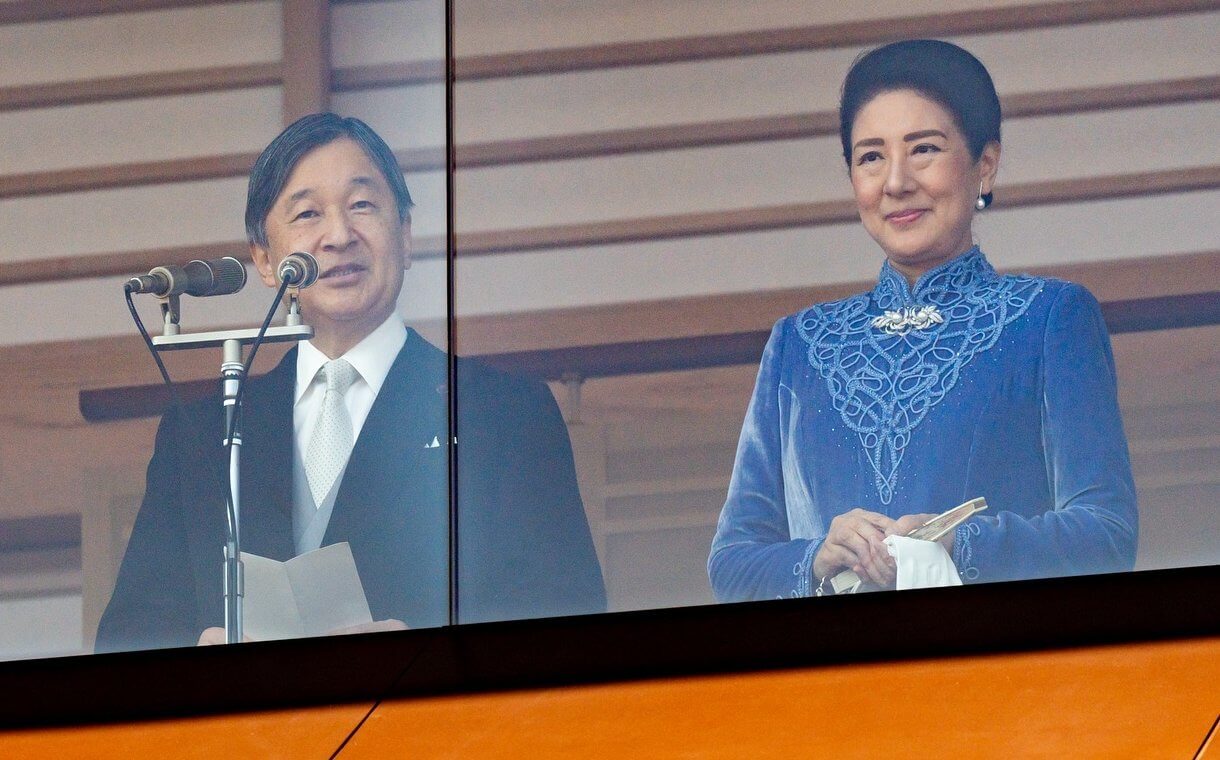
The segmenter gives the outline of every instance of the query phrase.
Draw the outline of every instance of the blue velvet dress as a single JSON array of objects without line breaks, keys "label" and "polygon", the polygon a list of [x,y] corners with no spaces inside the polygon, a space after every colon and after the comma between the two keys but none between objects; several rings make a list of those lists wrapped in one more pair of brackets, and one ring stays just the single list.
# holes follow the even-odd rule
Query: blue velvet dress
[{"label": "blue velvet dress", "polygon": [[816,306],[778,321],[770,335],[743,426],[728,494],[707,564],[713,590],[721,601],[807,596],[818,586],[811,565],[834,517],[858,506],[895,518],[912,513],[938,513],[974,497],[986,497],[990,509],[957,528],[952,557],[965,583],[1129,570],[1134,565],[1138,520],[1131,470],[1118,406],[1113,358],[1097,300],[1080,285],[1043,278],[998,275],[977,247],[924,274],[912,288],[887,262],[873,291]]}]

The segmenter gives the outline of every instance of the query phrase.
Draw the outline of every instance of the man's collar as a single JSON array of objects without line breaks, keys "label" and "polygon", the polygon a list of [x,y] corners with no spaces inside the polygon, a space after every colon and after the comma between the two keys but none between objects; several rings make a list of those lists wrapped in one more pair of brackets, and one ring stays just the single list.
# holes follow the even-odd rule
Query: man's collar
[{"label": "man's collar", "polygon": [[[393,313],[382,324],[342,356],[354,367],[376,395],[379,391],[395,359],[405,343],[407,336],[405,326],[397,313]],[[330,359],[308,341],[299,344],[297,359],[297,378],[295,390],[294,403],[298,402],[321,368]]]}]

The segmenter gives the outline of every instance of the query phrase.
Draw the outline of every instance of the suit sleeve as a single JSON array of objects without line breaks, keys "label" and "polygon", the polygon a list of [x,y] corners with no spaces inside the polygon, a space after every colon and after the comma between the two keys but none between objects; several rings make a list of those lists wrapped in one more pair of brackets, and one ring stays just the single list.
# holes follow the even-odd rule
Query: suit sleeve
[{"label": "suit sleeve", "polygon": [[196,622],[197,615],[185,528],[179,496],[179,475],[182,471],[180,447],[180,415],[170,411],[162,420],[157,432],[155,448],[147,470],[145,494],[118,575],[114,591],[99,623],[95,648],[99,652],[195,645],[200,631]]},{"label": "suit sleeve", "polygon": [[1133,569],[1137,545],[1138,517],[1134,485],[1117,398],[1116,374],[1109,340],[1097,300],[1081,286],[1070,284],[1060,290],[1050,311],[1043,341],[1042,426],[1044,461],[1054,500],[1053,509],[1028,518],[1006,510],[995,516],[974,518],[958,528],[955,538],[954,559],[965,580],[987,581],[1121,571]]},{"label": "suit sleeve", "polygon": [[603,581],[579,491],[568,432],[553,396],[543,383],[486,374],[483,380],[458,384],[458,477],[459,615],[462,622],[557,616],[601,612],[607,607]]},{"label": "suit sleeve", "polygon": [[781,384],[780,375],[788,320],[782,320],[774,326],[762,357],[754,391],[746,412],[726,501],[720,517],[708,560],[708,572],[713,591],[718,601],[727,602],[809,596],[811,592],[812,559],[825,538],[792,539],[789,533],[781,436],[781,397],[789,391]]}]

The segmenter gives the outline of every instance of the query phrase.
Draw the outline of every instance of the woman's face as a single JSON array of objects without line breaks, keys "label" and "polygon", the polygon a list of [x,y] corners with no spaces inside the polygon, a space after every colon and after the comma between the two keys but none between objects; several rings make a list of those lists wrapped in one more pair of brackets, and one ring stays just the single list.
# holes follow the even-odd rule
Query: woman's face
[{"label": "woman's face", "polygon": [[972,247],[971,223],[982,183],[982,192],[990,192],[998,166],[1000,147],[996,142],[988,145],[977,162],[972,158],[966,139],[944,107],[912,90],[898,90],[879,94],[860,109],[852,126],[851,181],[861,220],[867,231],[883,249],[892,266],[912,282],[927,271]]}]

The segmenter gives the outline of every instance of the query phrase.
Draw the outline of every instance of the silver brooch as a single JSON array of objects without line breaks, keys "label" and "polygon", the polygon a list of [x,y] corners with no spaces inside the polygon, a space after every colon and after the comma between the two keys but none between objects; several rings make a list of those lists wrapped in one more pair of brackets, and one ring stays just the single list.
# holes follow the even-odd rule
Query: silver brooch
[{"label": "silver brooch", "polygon": [[872,326],[891,335],[904,335],[912,330],[925,330],[937,324],[943,323],[944,319],[935,306],[914,306],[886,312],[872,320]]}]

